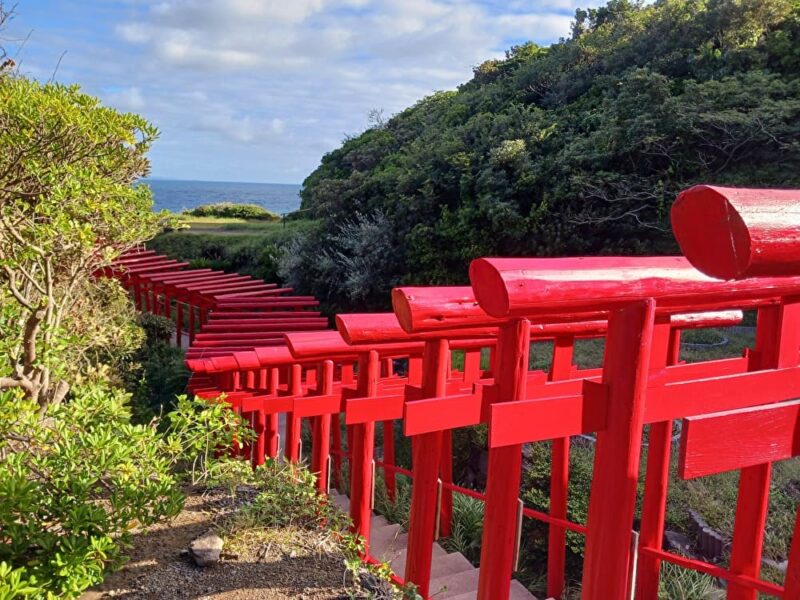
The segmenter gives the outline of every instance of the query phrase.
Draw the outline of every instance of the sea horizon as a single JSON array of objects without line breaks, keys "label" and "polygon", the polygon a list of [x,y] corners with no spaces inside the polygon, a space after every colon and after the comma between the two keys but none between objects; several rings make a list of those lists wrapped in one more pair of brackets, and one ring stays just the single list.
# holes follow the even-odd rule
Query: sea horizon
[{"label": "sea horizon", "polygon": [[240,204],[257,204],[277,214],[283,214],[295,211],[300,207],[299,184],[221,181],[176,179],[161,177],[146,177],[139,182],[149,186],[153,194],[155,211],[166,210],[177,214],[204,204],[223,202],[230,202]]}]

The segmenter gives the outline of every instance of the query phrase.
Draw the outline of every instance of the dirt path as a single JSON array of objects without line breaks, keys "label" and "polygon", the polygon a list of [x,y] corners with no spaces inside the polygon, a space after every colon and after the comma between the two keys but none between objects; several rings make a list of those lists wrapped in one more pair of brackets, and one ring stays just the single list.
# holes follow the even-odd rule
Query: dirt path
[{"label": "dirt path", "polygon": [[347,587],[343,585],[344,569],[342,556],[322,550],[312,533],[289,529],[275,530],[252,536],[252,542],[235,544],[239,554],[229,553],[228,539],[220,562],[211,567],[198,568],[185,551],[191,541],[214,526],[215,520],[230,510],[230,499],[225,493],[189,492],[184,510],[170,523],[154,527],[146,534],[135,537],[129,561],[121,570],[109,576],[103,584],[85,593],[81,600],[95,600],[112,597],[134,599],[206,599],[225,600],[256,599],[345,600],[349,598]]}]

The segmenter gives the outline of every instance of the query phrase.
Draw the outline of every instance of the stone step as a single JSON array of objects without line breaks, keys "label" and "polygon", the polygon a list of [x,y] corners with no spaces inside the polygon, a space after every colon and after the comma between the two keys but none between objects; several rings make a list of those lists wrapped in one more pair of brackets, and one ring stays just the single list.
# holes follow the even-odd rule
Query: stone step
[{"label": "stone step", "polygon": [[389,525],[388,520],[384,517],[380,515],[373,515],[371,522],[371,526],[373,530]]},{"label": "stone step", "polygon": [[370,538],[370,554],[381,561],[388,562],[392,562],[407,546],[408,535],[404,533],[399,525],[391,524],[380,528],[372,530]]},{"label": "stone step", "polygon": [[[407,554],[407,549],[404,548],[390,563],[390,565],[395,574],[403,577],[405,573],[406,560]],[[436,562],[439,558],[450,556],[444,548],[434,543],[432,547],[432,572],[436,567]]]},{"label": "stone step", "polygon": [[[537,598],[530,592],[517,580],[512,580],[510,591],[510,600],[537,600]],[[476,589],[453,596],[449,596],[447,600],[476,600],[477,596],[477,585]],[[436,596],[437,600],[440,596]]]},{"label": "stone step", "polygon": [[[430,595],[438,600],[474,600],[477,595],[478,570],[460,553],[448,553],[439,544],[433,543],[432,554]],[[371,521],[370,554],[377,559],[388,563],[394,572],[401,577],[404,577],[407,551],[407,535],[398,524],[389,523],[383,516],[374,514]],[[534,596],[518,581],[512,579],[510,600],[537,600]],[[329,492],[331,500],[344,512],[349,512],[349,498],[333,489]]]},{"label": "stone step", "polygon": [[477,569],[474,568],[471,570],[430,579],[429,595],[439,600],[447,598],[453,598],[468,593],[476,594],[479,574]]}]

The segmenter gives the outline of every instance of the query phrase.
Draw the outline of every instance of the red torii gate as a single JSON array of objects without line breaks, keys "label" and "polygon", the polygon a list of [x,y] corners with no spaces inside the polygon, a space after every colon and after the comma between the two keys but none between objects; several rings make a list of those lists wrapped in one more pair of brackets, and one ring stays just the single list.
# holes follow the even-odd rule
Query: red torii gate
[{"label": "red torii gate", "polygon": [[[504,364],[501,353],[494,363],[497,369],[519,369],[519,394],[527,398],[562,397],[573,398],[580,394],[584,386],[584,379],[597,380],[601,371],[592,369],[575,372],[571,364],[573,342],[578,337],[596,337],[605,333],[607,328],[606,321],[568,322],[572,319],[606,317],[606,312],[597,311],[589,313],[562,312],[555,316],[549,315],[542,320],[567,321],[562,323],[527,323],[518,333],[526,338],[518,343],[526,354]],[[445,293],[437,288],[401,288],[396,290],[393,297],[395,309],[406,329],[444,331],[443,336],[450,336],[453,332],[442,328],[467,327],[490,323],[500,327],[499,348],[502,352],[504,329],[508,335],[508,323],[485,314],[477,304],[470,288],[448,288]],[[549,431],[544,439],[554,439],[551,497],[551,512],[549,516],[525,508],[525,514],[551,523],[549,544],[552,550],[548,557],[548,586],[550,595],[559,596],[563,588],[564,566],[564,529],[584,529],[566,521],[566,485],[568,474],[568,458],[567,433],[558,433],[569,428],[561,422],[572,417],[569,406],[563,406],[558,414],[558,418],[541,421],[541,430]],[[497,384],[504,378],[498,371],[494,381],[478,382],[475,393],[414,402],[407,405],[404,422],[407,435],[431,434],[441,430],[487,422],[489,406],[505,393]],[[730,325],[741,321],[741,313],[735,310],[725,313],[675,316],[667,326],[675,328],[672,337],[673,349],[677,348],[679,329]],[[552,364],[549,375],[527,372],[527,348],[531,338],[555,338]],[[482,569],[490,572],[502,555],[508,560],[507,569],[499,578],[509,582],[516,544],[507,548],[509,554],[501,555],[499,538],[483,545],[489,554],[482,557]],[[510,539],[516,540],[519,473],[517,469],[516,484],[509,484],[510,494],[506,507],[510,506],[512,494],[514,507],[506,516],[511,537],[502,538],[507,547]],[[428,503],[420,498],[416,512],[412,496],[412,529],[414,515],[423,515],[431,511]],[[421,575],[407,571],[407,578],[419,583]],[[513,465],[503,462],[503,473],[513,473]],[[500,587],[493,587],[493,598],[500,598]],[[582,422],[581,411],[573,413],[578,423]],[[486,528],[498,532],[495,523]],[[419,487],[421,478],[415,476],[415,482]]]},{"label": "red torii gate", "polygon": [[[735,410],[736,423],[754,406],[776,404],[769,414],[796,425],[794,407],[785,400],[800,396],[797,318],[800,280],[794,271],[800,267],[796,192],[746,192],[704,187],[687,191],[675,205],[676,233],[684,253],[696,264],[710,271],[721,264],[725,274],[762,277],[724,282],[698,273],[683,257],[628,259],[483,259],[472,263],[471,276],[475,297],[442,298],[446,291],[431,289],[431,297],[416,291],[417,314],[395,298],[396,313],[403,328],[412,333],[438,331],[438,340],[425,339],[426,370],[432,372],[432,400],[446,402],[459,389],[447,386],[450,369],[446,359],[452,330],[486,323],[485,309],[500,330],[492,366],[493,386],[479,385],[481,400],[476,406],[474,394],[461,394],[455,406],[473,406],[467,412],[490,422],[490,463],[479,599],[505,599],[513,563],[519,471],[517,451],[523,442],[598,430],[596,471],[590,504],[583,592],[585,598],[624,598],[630,592],[632,555],[630,540],[642,429],[649,422],[651,429],[640,540],[637,597],[656,598],[660,560],[667,560],[729,579],[729,598],[752,600],[758,589],[785,598],[796,598],[798,541],[795,535],[785,589],[758,580],[766,501],[768,497],[769,465],[728,457],[719,464],[743,468],[730,571],[672,555],[661,550],[672,419]],[[569,373],[582,379],[533,383],[527,371],[527,356],[532,324],[551,325],[560,321],[604,319],[610,314],[603,374]],[[745,358],[675,366],[677,341],[672,321],[678,313],[755,307],[759,314],[756,347]],[[405,431],[436,427],[424,421],[426,399],[412,400],[413,392],[404,394]],[[363,370],[366,386],[377,381],[378,350],[371,350]],[[688,202],[703,202],[711,198],[715,209],[696,211]],[[786,448],[789,433],[774,431],[778,446]],[[698,462],[686,436],[684,455]],[[550,516],[557,528],[573,525]],[[707,240],[729,245],[718,252]],[[556,411],[567,419],[548,419]],[[566,361],[564,352],[553,368]],[[355,478],[364,483],[370,474]],[[690,226],[679,223],[682,214]],[[415,476],[415,489],[423,478]]]}]

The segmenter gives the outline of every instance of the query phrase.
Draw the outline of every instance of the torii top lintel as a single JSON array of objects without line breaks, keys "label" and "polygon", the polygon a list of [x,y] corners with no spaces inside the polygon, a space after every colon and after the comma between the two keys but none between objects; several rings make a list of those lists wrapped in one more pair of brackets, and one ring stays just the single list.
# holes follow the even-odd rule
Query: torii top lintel
[{"label": "torii top lintel", "polygon": [[774,301],[775,297],[800,294],[800,276],[750,278],[737,281],[724,281],[707,276],[691,266],[686,257],[590,257],[542,259],[508,258],[484,258],[473,261],[470,267],[470,278],[479,304],[488,314],[497,318],[578,312],[582,310],[610,310],[626,302],[655,298],[661,314],[672,314],[722,308],[753,306]]}]

